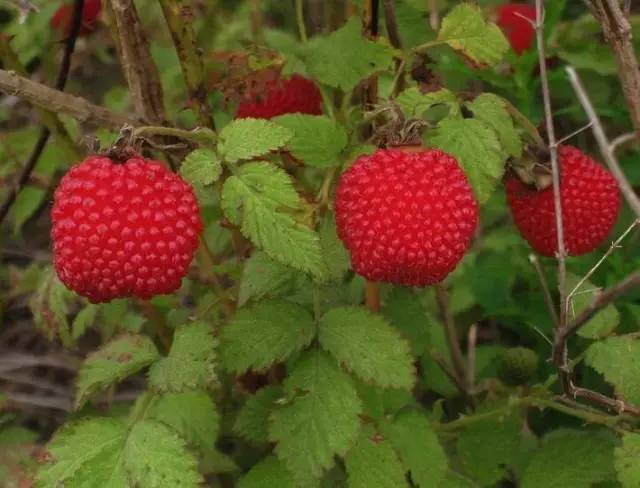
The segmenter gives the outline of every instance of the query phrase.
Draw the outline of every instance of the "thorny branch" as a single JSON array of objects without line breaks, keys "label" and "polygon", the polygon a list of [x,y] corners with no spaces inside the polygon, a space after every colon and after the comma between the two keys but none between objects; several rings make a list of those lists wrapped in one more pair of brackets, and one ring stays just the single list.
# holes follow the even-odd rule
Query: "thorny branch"
[{"label": "thorny branch", "polygon": [[[50,137],[51,133],[50,128],[45,125],[42,129],[39,137],[33,149],[31,154],[18,178],[18,180],[14,186],[10,188],[6,197],[0,208],[0,223],[4,220],[22,187],[28,182],[33,171]],[[76,40],[81,28],[84,4],[84,0],[75,0],[73,10],[69,34],[64,44],[64,50],[62,59],[55,84],[55,88],[59,91],[63,90],[67,81],[71,65],[71,59],[75,48]]]}]

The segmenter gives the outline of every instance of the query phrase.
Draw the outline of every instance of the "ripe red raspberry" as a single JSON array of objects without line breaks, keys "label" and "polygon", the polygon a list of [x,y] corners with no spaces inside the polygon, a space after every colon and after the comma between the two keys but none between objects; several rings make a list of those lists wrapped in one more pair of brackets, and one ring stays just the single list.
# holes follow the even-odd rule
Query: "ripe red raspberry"
[{"label": "ripe red raspberry", "polygon": [[536,17],[536,12],[534,7],[528,4],[514,3],[509,3],[498,7],[497,12],[498,16],[497,23],[502,29],[507,37],[513,49],[517,54],[521,54],[530,48],[533,43],[535,36],[535,29],[530,21],[535,21]]},{"label": "ripe red raspberry", "polygon": [[335,207],[338,234],[350,252],[353,270],[372,281],[382,281],[409,286],[424,286],[441,281],[454,269],[468,248],[478,222],[478,206],[464,173],[454,158],[438,150],[419,150],[415,152],[396,149],[382,149],[369,156],[362,156],[342,175],[338,186]]},{"label": "ripe red raspberry", "polygon": [[155,161],[133,158],[122,164],[115,164],[109,157],[91,156],[68,172],[62,179],[55,193],[52,214],[52,230],[54,266],[60,279],[66,286],[95,303],[131,296],[147,299],[157,294],[168,294],[178,289],[196,250],[202,225],[196,198],[190,185]]},{"label": "ripe red raspberry", "polygon": [[[613,228],[620,209],[620,196],[616,181],[608,171],[576,148],[569,146],[560,146],[558,151],[561,176],[560,187],[565,246],[569,255],[576,256],[590,252],[601,244]],[[538,191],[514,176],[510,176],[506,182],[507,199],[515,223],[523,236],[536,251],[545,256],[553,256],[557,250],[557,240],[553,187]]]},{"label": "ripe red raspberry", "polygon": [[[95,29],[98,17],[101,11],[101,0],[85,0],[82,15],[82,22],[79,34],[81,36],[90,34]],[[66,36],[70,34],[73,11],[73,6],[69,4],[62,4],[55,12],[51,18],[50,23],[51,27],[60,32]]]},{"label": "ripe red raspberry", "polygon": [[294,75],[287,79],[281,79],[269,80],[264,88],[264,92],[260,94],[250,101],[240,103],[235,118],[249,118],[270,119],[277,116],[290,113],[298,113],[314,115],[320,115],[322,111],[322,98],[319,90],[313,81],[298,75]]}]

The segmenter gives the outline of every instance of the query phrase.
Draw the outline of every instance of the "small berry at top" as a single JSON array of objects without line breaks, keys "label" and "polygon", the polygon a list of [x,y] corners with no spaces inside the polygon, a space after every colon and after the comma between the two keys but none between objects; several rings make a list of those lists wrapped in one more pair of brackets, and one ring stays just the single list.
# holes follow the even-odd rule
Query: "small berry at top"
[{"label": "small berry at top", "polygon": [[202,225],[197,201],[191,186],[158,162],[139,158],[131,158],[123,164],[117,164],[107,157],[91,156],[71,169],[62,179],[55,192],[51,216],[54,266],[59,278],[66,286],[95,303],[125,297],[151,298],[155,295],[172,293],[179,288],[197,248]]},{"label": "small berry at top", "polygon": [[[620,208],[620,194],[616,180],[606,169],[576,148],[567,145],[558,147],[559,164],[561,176],[560,185],[563,231],[566,251],[572,257],[590,252],[604,242],[615,224]],[[549,187],[541,191],[524,183],[515,176],[510,176],[506,182],[507,200],[515,223],[523,236],[536,251],[545,256],[554,256],[558,249],[553,188]]]},{"label": "small berry at top", "polygon": [[353,270],[371,281],[380,281],[409,286],[425,286],[441,281],[455,268],[469,247],[478,222],[478,206],[466,177],[455,158],[438,150],[421,150],[414,152],[397,149],[381,149],[370,155],[362,156],[341,176],[336,195],[335,208],[338,234],[350,253]]},{"label": "small berry at top", "polygon": [[535,30],[532,23],[536,18],[535,8],[529,4],[519,3],[509,3],[498,7],[497,12],[498,16],[497,23],[502,29],[507,37],[513,49],[517,54],[521,54],[532,46],[535,38]]},{"label": "small berry at top", "polygon": [[[81,29],[80,27],[79,35],[86,36],[95,30],[99,14],[101,13],[101,0],[85,0],[83,8]],[[73,15],[73,5],[69,4],[62,4],[55,12],[51,18],[50,25],[61,34],[68,36],[71,30]]]},{"label": "small berry at top", "polygon": [[302,76],[295,74],[287,79],[278,78],[266,82],[262,92],[253,94],[251,100],[240,102],[236,114],[236,118],[249,118],[270,119],[277,116],[292,113],[299,113],[319,116],[322,112],[322,97],[318,88],[314,82]]}]

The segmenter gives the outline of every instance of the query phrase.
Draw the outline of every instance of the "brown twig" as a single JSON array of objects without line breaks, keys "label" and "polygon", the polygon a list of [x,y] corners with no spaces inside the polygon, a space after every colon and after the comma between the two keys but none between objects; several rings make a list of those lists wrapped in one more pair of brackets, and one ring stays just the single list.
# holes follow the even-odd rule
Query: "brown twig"
[{"label": "brown twig", "polygon": [[432,30],[437,32],[439,28],[440,20],[439,15],[438,0],[428,0],[429,8],[429,24]]},{"label": "brown twig", "polygon": [[386,28],[389,39],[393,47],[397,49],[402,49],[402,44],[401,39],[396,19],[394,1],[392,0],[383,0],[383,5],[385,21]]},{"label": "brown twig", "polygon": [[151,56],[148,42],[143,30],[137,10],[132,0],[108,0],[107,5],[107,13],[112,19],[111,26],[123,72],[129,88],[135,112],[140,117],[153,124],[162,124],[165,120],[165,115],[162,86],[157,68]]},{"label": "brown twig", "polygon": [[545,302],[554,322],[556,329],[559,324],[559,318],[556,310],[556,306],[551,295],[547,282],[537,257],[535,254],[530,254],[529,259],[532,264],[533,265],[538,277],[541,284]]},{"label": "brown twig", "polygon": [[379,283],[377,282],[367,280],[365,287],[365,305],[370,311],[374,313],[378,313],[380,309],[380,290]]},{"label": "brown twig", "polygon": [[610,145],[611,147],[611,151],[615,154],[619,147],[638,140],[638,135],[634,132],[630,132],[625,134],[618,136],[612,140]]},{"label": "brown twig", "polygon": [[[51,134],[50,128],[45,125],[41,130],[39,137],[30,155],[21,172],[15,185],[9,188],[8,194],[0,207],[0,223],[3,221],[16,199],[18,194],[27,182],[47,144]],[[64,43],[64,48],[62,60],[60,65],[55,83],[55,88],[60,91],[64,89],[67,81],[71,65],[71,59],[75,48],[76,40],[81,28],[84,4],[84,0],[75,0],[73,10],[69,34]]]},{"label": "brown twig", "polygon": [[0,70],[0,91],[22,98],[35,105],[56,112],[68,114],[79,121],[89,123],[93,125],[105,127],[116,131],[126,124],[134,126],[141,125],[140,121],[126,115],[115,113],[103,107],[95,105],[83,98],[68,94],[20,76],[14,72]]},{"label": "brown twig", "polygon": [[[365,38],[372,40],[377,38],[379,31],[379,0],[364,0],[362,8],[362,31]],[[378,96],[378,76],[372,75],[362,83],[362,104],[365,111],[370,110],[373,105],[377,102]],[[369,124],[363,128],[363,135],[364,139],[368,139],[371,135],[373,127]]]},{"label": "brown twig", "polygon": [[176,49],[185,81],[191,98],[190,103],[195,105],[195,110],[200,126],[215,130],[215,125],[208,100],[207,91],[204,80],[204,69],[202,57],[197,48],[193,26],[194,18],[193,6],[191,0],[159,0]]},{"label": "brown twig", "polygon": [[622,87],[630,112],[631,117],[636,133],[640,138],[640,69],[632,41],[632,29],[626,13],[622,10],[618,0],[593,0],[588,3],[593,14],[600,24],[605,38],[615,56]]},{"label": "brown twig", "polygon": [[477,336],[478,328],[477,324],[472,324],[468,331],[467,340],[467,352],[466,383],[466,388],[468,392],[472,392],[474,389],[476,370],[476,356]]},{"label": "brown twig", "polygon": [[452,362],[455,373],[463,384],[467,376],[465,359],[460,346],[458,336],[454,322],[453,315],[449,306],[449,298],[447,288],[441,283],[434,285],[436,299],[439,309]]}]

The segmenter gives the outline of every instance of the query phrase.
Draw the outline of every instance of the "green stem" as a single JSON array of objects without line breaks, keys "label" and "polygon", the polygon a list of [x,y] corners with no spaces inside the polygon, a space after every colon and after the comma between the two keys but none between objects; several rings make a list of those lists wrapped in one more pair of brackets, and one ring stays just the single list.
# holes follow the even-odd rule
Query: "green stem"
[{"label": "green stem", "polygon": [[423,54],[433,47],[441,45],[446,43],[446,41],[442,40],[433,40],[435,41],[430,41],[428,42],[415,47],[410,50],[410,53],[415,54]]},{"label": "green stem", "polygon": [[306,43],[308,40],[304,18],[303,4],[303,0],[295,0],[295,7],[296,19],[300,38],[303,43]]},{"label": "green stem", "polygon": [[211,131],[204,132],[196,130],[192,131],[170,127],[158,126],[141,126],[134,129],[133,134],[134,137],[154,136],[169,136],[192,141],[203,145],[214,143],[213,133],[209,132]]}]

